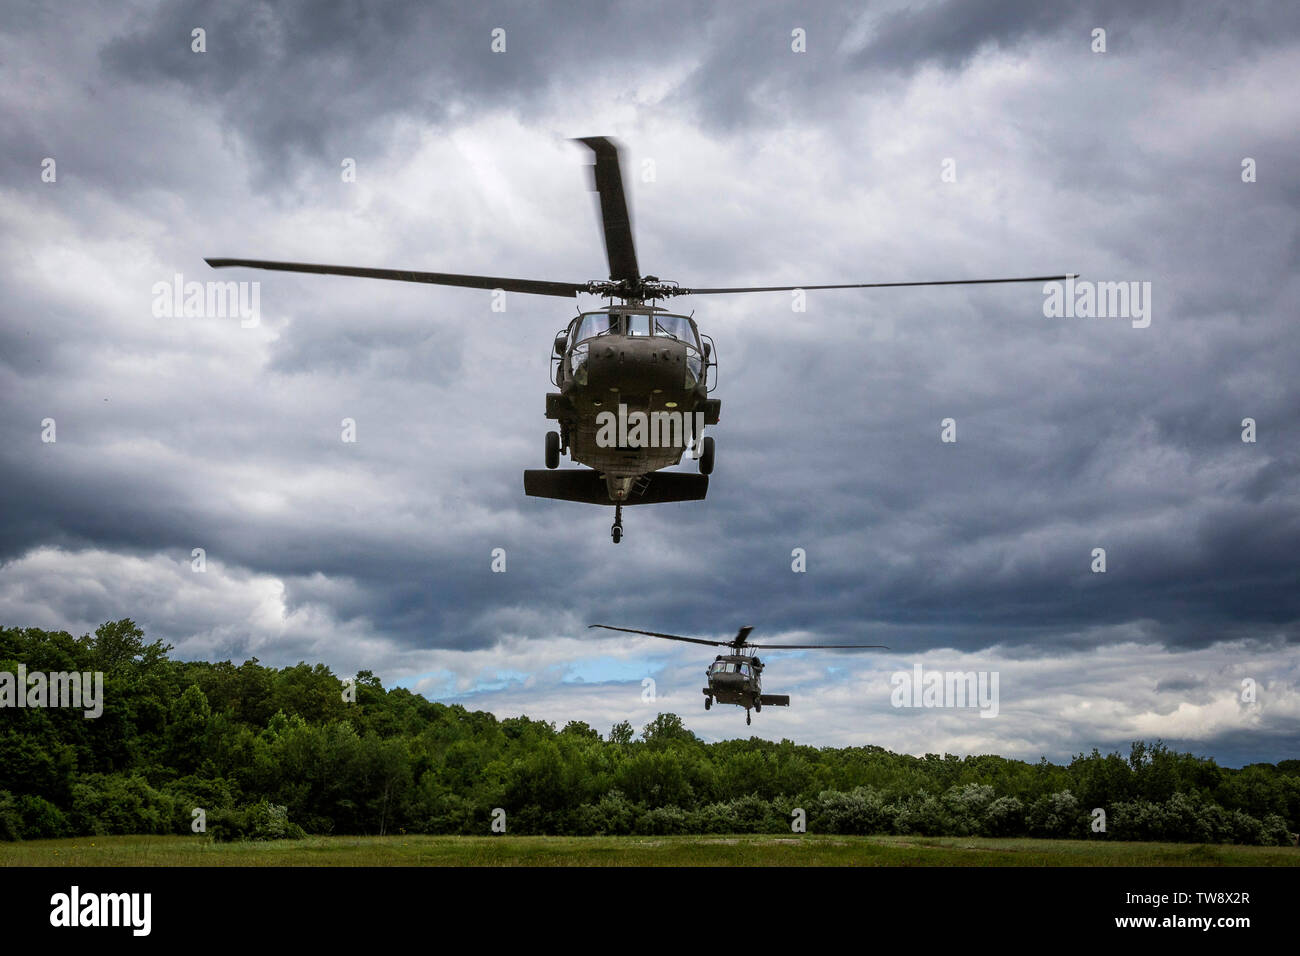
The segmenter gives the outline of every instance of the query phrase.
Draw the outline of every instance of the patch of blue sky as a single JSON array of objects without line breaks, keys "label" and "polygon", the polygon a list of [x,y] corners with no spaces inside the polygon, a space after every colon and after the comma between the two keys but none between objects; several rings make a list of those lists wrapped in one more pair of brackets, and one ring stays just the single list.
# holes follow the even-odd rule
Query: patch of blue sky
[{"label": "patch of blue sky", "polygon": [[476,694],[501,690],[525,682],[534,675],[527,672],[510,670],[498,670],[490,677],[481,677],[468,688],[459,690],[456,675],[451,671],[439,670],[399,678],[392,686],[401,687],[421,694],[429,700],[442,700],[450,698],[465,698]]},{"label": "patch of blue sky", "polygon": [[638,682],[646,677],[656,675],[664,669],[665,664],[662,660],[646,657],[617,658],[606,656],[571,661],[566,667],[562,682],[568,684],[579,683]]}]

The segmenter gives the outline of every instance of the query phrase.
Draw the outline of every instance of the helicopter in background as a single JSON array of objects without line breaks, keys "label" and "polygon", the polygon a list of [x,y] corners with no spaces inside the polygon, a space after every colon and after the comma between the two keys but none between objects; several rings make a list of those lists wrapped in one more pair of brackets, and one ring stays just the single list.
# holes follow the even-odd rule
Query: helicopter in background
[{"label": "helicopter in background", "polygon": [[[614,506],[613,542],[622,540],[622,506],[705,499],[715,459],[714,440],[702,431],[720,420],[721,401],[708,396],[717,383],[717,360],[711,337],[701,334],[693,316],[674,313],[654,303],[677,296],[808,290],[1061,281],[1065,275],[996,279],[746,287],[688,288],[640,272],[616,143],[606,136],[577,139],[594,153],[594,191],[598,192],[610,278],[581,283],[234,258],[206,258],[212,268],[242,267],[293,272],[374,278],[570,298],[584,293],[608,298],[606,307],[577,314],[553,339],[550,380],[559,390],[546,395],[545,416],[559,425],[545,435],[545,470],[525,470],[524,491],[529,496]],[[679,463],[687,449],[698,462],[698,474],[662,470]],[[585,468],[557,470],[562,452]]]},{"label": "helicopter in background", "polygon": [[714,702],[737,705],[746,708],[746,725],[752,724],[751,709],[760,713],[763,706],[790,706],[789,695],[763,694],[761,684],[764,665],[754,652],[757,648],[779,650],[829,649],[889,649],[882,645],[794,645],[754,644],[747,640],[754,627],[742,626],[732,641],[718,641],[598,624],[592,624],[588,628],[600,628],[683,642],[730,648],[731,653],[717,655],[714,661],[706,670],[707,686],[703,690],[706,710],[711,709]]}]

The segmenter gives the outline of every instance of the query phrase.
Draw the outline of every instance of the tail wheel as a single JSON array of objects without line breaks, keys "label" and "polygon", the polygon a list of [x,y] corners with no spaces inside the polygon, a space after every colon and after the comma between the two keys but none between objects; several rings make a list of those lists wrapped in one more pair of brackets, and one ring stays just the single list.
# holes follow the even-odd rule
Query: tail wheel
[{"label": "tail wheel", "polygon": [[705,701],[705,709],[710,711],[712,704],[712,698],[707,698],[706,696]]},{"label": "tail wheel", "polygon": [[715,450],[714,439],[710,436],[705,436],[702,441],[702,452],[699,461],[699,472],[704,475],[709,475],[713,472]]},{"label": "tail wheel", "polygon": [[553,431],[546,434],[545,453],[545,464],[548,469],[553,469],[558,468],[560,452],[560,437],[559,433]]}]

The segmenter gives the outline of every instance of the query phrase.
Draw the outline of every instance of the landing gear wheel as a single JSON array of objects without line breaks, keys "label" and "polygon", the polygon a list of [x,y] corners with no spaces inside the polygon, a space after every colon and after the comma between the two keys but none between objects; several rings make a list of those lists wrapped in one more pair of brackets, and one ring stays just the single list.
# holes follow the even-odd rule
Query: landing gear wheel
[{"label": "landing gear wheel", "polygon": [[712,703],[712,698],[707,698],[706,696],[705,701],[705,707],[706,711],[711,709]]},{"label": "landing gear wheel", "polygon": [[551,431],[546,434],[545,449],[545,464],[548,469],[553,469],[558,468],[560,452],[560,437],[559,433]]},{"label": "landing gear wheel", "polygon": [[754,710],[757,714],[757,712],[761,712],[761,700],[756,699],[754,703]]},{"label": "landing gear wheel", "polygon": [[752,719],[750,714],[747,709],[746,717],[746,721],[747,725],[752,725]]},{"label": "landing gear wheel", "polygon": [[698,466],[700,473],[707,476],[712,473],[714,466],[715,445],[714,440],[711,436],[705,436],[702,441],[702,451]]},{"label": "landing gear wheel", "polygon": [[611,536],[614,543],[620,543],[623,533],[621,511],[621,504],[616,504],[616,512],[615,521],[611,529]]}]

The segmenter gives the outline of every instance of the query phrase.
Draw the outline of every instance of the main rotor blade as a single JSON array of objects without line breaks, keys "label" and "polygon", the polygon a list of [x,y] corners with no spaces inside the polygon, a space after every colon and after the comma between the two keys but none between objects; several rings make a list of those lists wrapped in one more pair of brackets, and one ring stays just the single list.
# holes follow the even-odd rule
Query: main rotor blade
[{"label": "main rotor blade", "polygon": [[230,258],[206,258],[206,262],[213,268],[244,267],[281,271],[362,277],[482,289],[502,289],[506,291],[562,297],[575,297],[577,293],[586,289],[586,283],[569,283],[485,276],[314,264]]},{"label": "main rotor blade", "polygon": [[730,642],[726,642],[692,638],[655,632],[624,628],[599,624],[592,624],[588,628],[600,628],[673,640],[713,646],[730,646]]},{"label": "main rotor blade", "polygon": [[770,649],[864,649],[868,648],[881,649],[889,649],[886,645],[846,645],[842,644],[832,645],[803,644],[797,645],[783,645],[746,643],[747,647]]},{"label": "main rotor blade", "polygon": [[590,137],[577,139],[595,153],[594,186],[599,195],[605,243],[610,272],[610,279],[614,281],[624,280],[635,284],[641,279],[636,256],[630,218],[622,178],[617,143],[606,137]]},{"label": "main rotor blade", "polygon": [[931,286],[1033,282],[1063,281],[1069,278],[1078,278],[1077,274],[1010,278],[901,282],[765,287],[699,288],[682,289],[679,294],[686,295],[743,293],[807,290]]}]

